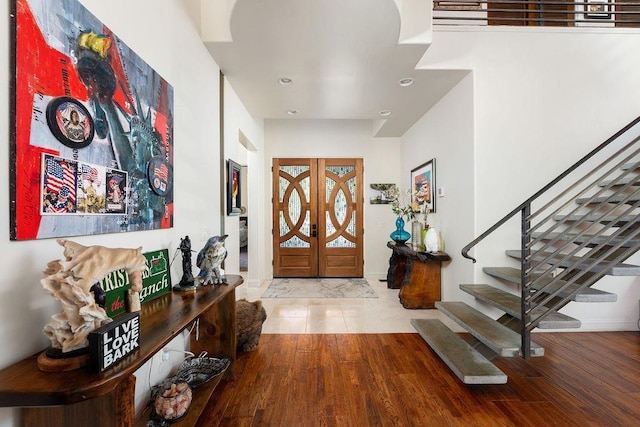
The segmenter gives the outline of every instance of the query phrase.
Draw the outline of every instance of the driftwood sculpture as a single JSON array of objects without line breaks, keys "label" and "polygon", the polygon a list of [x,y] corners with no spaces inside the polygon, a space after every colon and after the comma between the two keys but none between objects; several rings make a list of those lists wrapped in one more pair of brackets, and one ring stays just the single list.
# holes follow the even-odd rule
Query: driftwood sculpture
[{"label": "driftwood sculpture", "polygon": [[131,286],[128,296],[129,311],[140,311],[139,293],[142,288],[142,273],[147,269],[146,260],[142,253],[142,248],[133,249],[125,248],[109,248],[101,246],[86,246],[64,239],[57,239],[58,244],[64,247],[64,261],[56,260],[49,262],[41,283],[62,305],[62,311],[52,316],[52,320],[44,329],[45,335],[50,339],[52,347],[65,353],[88,346],[88,333],[111,321],[104,310],[96,304],[94,296],[90,290],[92,286],[114,271],[123,269],[127,272]]}]

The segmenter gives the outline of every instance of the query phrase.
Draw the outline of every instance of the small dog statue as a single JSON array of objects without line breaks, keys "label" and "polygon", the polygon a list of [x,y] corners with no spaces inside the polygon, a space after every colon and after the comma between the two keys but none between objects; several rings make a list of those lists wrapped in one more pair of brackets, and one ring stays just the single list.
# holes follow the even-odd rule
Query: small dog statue
[{"label": "small dog statue", "polygon": [[250,302],[245,299],[241,299],[236,302],[236,318],[237,326],[236,330],[237,340],[237,351],[244,352],[253,351],[258,348],[263,323],[267,317],[266,312],[260,300]]}]

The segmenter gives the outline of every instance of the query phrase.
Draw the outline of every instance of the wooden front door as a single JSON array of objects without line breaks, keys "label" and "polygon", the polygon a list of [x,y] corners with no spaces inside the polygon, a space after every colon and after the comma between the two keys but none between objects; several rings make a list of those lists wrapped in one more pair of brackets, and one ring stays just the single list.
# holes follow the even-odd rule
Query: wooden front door
[{"label": "wooden front door", "polygon": [[363,222],[362,159],[273,159],[273,229],[274,277],[363,277]]}]

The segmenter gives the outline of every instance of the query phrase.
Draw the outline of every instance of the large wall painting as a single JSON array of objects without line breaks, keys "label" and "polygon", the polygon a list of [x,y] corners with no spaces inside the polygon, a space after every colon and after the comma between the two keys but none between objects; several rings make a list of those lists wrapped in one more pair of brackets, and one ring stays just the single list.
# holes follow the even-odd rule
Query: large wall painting
[{"label": "large wall painting", "polygon": [[169,228],[173,226],[173,88],[121,40],[76,0],[13,0],[11,5],[13,53],[12,57],[11,106],[12,117],[10,137],[10,239],[24,240]]}]

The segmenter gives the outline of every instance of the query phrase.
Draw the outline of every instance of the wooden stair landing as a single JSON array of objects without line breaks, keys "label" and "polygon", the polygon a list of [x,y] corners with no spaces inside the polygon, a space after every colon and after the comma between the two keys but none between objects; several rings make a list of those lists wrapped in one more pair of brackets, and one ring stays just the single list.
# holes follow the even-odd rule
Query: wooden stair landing
[{"label": "wooden stair landing", "polygon": [[435,319],[411,319],[411,324],[434,351],[460,379],[464,384],[507,384],[507,375],[499,369],[439,320]]}]

